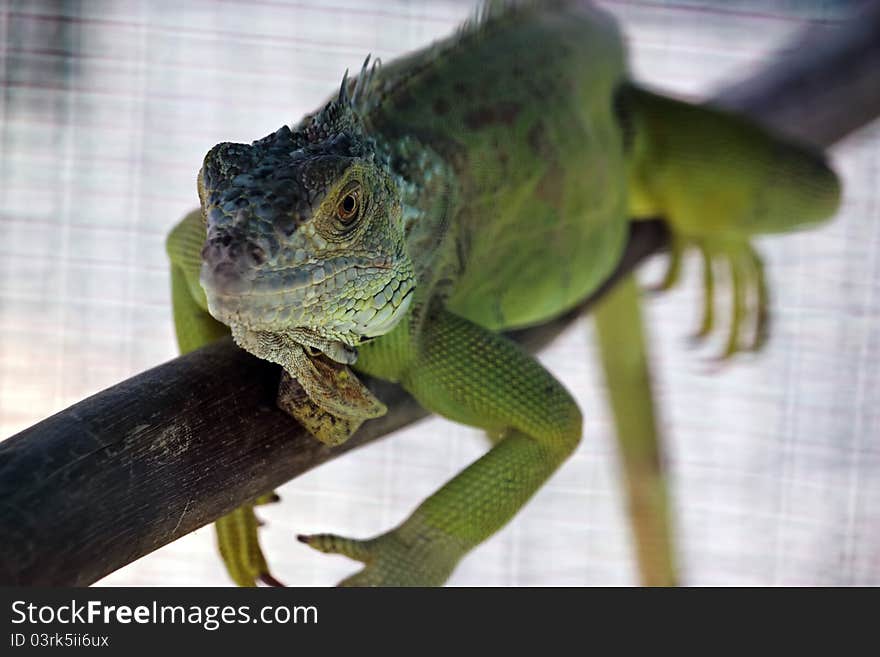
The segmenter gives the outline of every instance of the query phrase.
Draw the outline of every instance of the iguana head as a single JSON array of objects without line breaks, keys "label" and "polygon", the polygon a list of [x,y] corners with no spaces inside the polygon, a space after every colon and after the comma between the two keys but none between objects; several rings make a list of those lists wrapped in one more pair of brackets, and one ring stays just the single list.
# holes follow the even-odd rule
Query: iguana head
[{"label": "iguana head", "polygon": [[413,268],[405,248],[399,189],[363,129],[353,104],[345,93],[345,80],[339,97],[294,130],[285,127],[251,144],[222,143],[209,150],[199,174],[198,185],[208,235],[202,254],[201,283],[205,290],[211,315],[230,326],[237,340],[244,334],[285,336],[304,346],[316,347],[338,361],[353,362],[354,347],[365,338],[386,334],[407,310],[414,286]]}]

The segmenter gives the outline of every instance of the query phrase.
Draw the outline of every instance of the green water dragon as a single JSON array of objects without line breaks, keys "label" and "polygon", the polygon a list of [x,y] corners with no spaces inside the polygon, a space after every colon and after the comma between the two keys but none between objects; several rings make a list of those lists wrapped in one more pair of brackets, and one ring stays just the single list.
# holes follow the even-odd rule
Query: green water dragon
[{"label": "green water dragon", "polygon": [[[749,242],[754,235],[785,232],[830,218],[839,204],[840,183],[821,153],[772,134],[738,116],[654,94],[627,79],[625,49],[611,18],[583,2],[495,2],[448,39],[385,65],[367,64],[316,112],[251,144],[221,143],[209,151],[197,178],[201,208],[179,222],[168,238],[176,331],[184,353],[230,332],[241,347],[284,368],[278,403],[323,443],[337,444],[386,408],[358,381],[357,372],[398,382],[426,408],[451,420],[487,430],[496,438],[490,450],[422,503],[399,526],[365,541],[324,534],[299,537],[311,547],[364,562],[344,585],[442,585],[463,556],[506,524],[575,449],[582,437],[583,417],[573,398],[551,374],[499,331],[542,323],[576,306],[607,278],[624,250],[630,221],[662,217],[673,231],[670,265],[663,286],[675,284],[682,253],[694,248],[703,256],[705,297],[701,336],[715,330],[715,270],[725,267],[731,284],[730,319],[724,356],[760,347],[766,336],[768,301],[761,260]],[[630,277],[596,311],[601,352],[622,445],[639,436],[652,443],[654,427],[636,285]],[[217,521],[220,551],[234,582],[244,585],[273,580],[257,542],[256,501]]]}]

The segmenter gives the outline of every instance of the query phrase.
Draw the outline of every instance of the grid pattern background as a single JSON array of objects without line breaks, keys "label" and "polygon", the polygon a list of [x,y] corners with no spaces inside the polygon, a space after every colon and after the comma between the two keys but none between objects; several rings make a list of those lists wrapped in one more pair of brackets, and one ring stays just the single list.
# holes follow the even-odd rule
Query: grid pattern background
[{"label": "grid pattern background", "polygon": [[[472,3],[335,0],[331,3],[273,1],[0,1],[0,437],[8,436],[56,411],[175,355],[163,239],[174,222],[197,203],[194,178],[205,151],[219,141],[252,141],[311,111],[368,52],[386,61],[448,33],[473,10]],[[683,581],[697,585],[880,585],[880,145],[880,126],[875,123],[837,146],[831,153],[847,187],[837,220],[819,230],[760,241],[773,291],[773,335],[765,352],[718,367],[709,363],[715,349],[693,350],[684,338],[695,328],[700,298],[696,261],[689,261],[683,286],[648,303],[656,386],[667,443]],[[511,524],[468,557],[453,576],[453,585],[624,585],[637,581],[614,449],[588,320],[566,332],[540,359],[574,392],[586,414],[585,438],[578,452]],[[392,527],[436,487],[486,449],[481,433],[434,418],[301,477],[280,489],[284,503],[263,509],[265,548],[277,577],[295,585],[329,585],[354,569],[351,561],[314,553],[292,540],[296,532],[334,531],[364,537]],[[847,2],[624,2],[602,2],[624,25],[636,77],[695,99],[769,61],[794,33],[812,22],[839,22]],[[105,578],[104,585],[225,585],[210,528],[204,528]],[[656,259],[643,271],[644,280],[657,279],[663,263]]]}]

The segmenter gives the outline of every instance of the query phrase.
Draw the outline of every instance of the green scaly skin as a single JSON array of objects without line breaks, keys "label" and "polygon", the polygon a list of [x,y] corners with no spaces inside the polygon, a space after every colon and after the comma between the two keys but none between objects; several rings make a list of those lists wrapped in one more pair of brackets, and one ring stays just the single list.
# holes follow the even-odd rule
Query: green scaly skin
[{"label": "green scaly skin", "polygon": [[[820,155],[771,135],[737,117],[663,98],[627,83],[622,39],[609,17],[578,2],[492,4],[451,38],[383,67],[365,65],[321,110],[250,145],[222,143],[208,152],[198,178],[202,211],[188,215],[169,237],[176,327],[183,351],[204,343],[230,328],[240,346],[283,367],[288,374],[278,402],[323,441],[335,444],[383,409],[348,368],[400,383],[431,411],[500,436],[489,452],[430,496],[398,527],[366,541],[325,534],[299,537],[310,546],[363,561],[365,567],[342,583],[350,585],[435,585],[445,582],[460,558],[509,521],[579,444],[583,417],[569,393],[540,364],[496,331],[540,323],[573,307],[605,279],[621,256],[630,217],[664,216],[676,232],[674,254],[696,245],[710,264],[724,259],[733,273],[733,312],[727,354],[742,348],[742,326],[752,311],[758,327],[753,343],[763,340],[767,303],[760,262],[749,244],[754,233],[787,231],[831,216],[839,199],[838,181]],[[656,464],[657,444],[637,296],[632,280],[598,311],[603,359],[625,459]],[[249,585],[269,574],[257,542],[250,506],[217,524],[224,559],[236,583]],[[645,497],[662,518],[666,508],[662,479],[654,476]],[[675,581],[671,559],[662,559],[657,584]],[[711,265],[707,270],[707,309],[714,305]],[[676,280],[676,257],[665,284]]]}]

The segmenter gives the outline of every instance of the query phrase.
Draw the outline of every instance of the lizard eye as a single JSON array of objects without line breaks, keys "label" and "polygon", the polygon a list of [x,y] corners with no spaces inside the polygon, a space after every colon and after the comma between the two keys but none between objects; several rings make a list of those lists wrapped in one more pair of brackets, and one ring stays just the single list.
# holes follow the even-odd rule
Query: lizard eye
[{"label": "lizard eye", "polygon": [[360,213],[360,187],[353,187],[344,193],[337,204],[336,213],[337,217],[343,225],[349,225],[355,221]]}]

